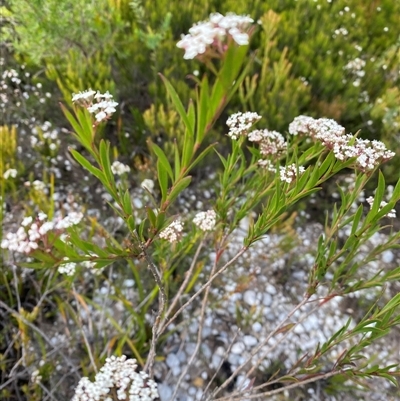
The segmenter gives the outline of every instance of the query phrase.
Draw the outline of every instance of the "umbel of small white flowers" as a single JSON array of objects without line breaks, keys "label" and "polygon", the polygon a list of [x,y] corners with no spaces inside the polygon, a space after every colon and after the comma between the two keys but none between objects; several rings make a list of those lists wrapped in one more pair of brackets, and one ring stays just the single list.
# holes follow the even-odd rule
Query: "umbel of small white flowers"
[{"label": "umbel of small white flowers", "polygon": [[177,43],[177,47],[185,50],[184,59],[192,59],[207,54],[212,57],[218,57],[226,51],[228,41],[233,41],[239,45],[247,45],[249,42],[249,35],[250,25],[255,21],[248,16],[242,16],[230,13],[224,16],[219,13],[214,13],[210,15],[209,20],[195,24],[189,30],[189,34],[182,36],[181,40]]},{"label": "umbel of small white flowers", "polygon": [[50,221],[45,213],[40,212],[35,219],[31,216],[25,217],[21,223],[21,225],[15,233],[11,232],[7,233],[1,242],[1,248],[20,253],[28,254],[37,249],[48,242],[46,240],[47,236],[50,231],[61,237],[65,229],[79,223],[83,219],[83,214],[79,212],[70,212],[64,217],[57,217]]},{"label": "umbel of small white flowers", "polygon": [[168,241],[172,243],[176,242],[181,238],[183,230],[183,223],[180,219],[176,219],[178,220],[173,221],[170,225],[160,232],[159,237]]},{"label": "umbel of small white flowers", "polygon": [[201,212],[197,213],[193,220],[193,223],[203,231],[212,231],[214,228],[216,224],[216,212],[213,210],[207,210],[209,211]]},{"label": "umbel of small white flowers", "polygon": [[116,110],[117,102],[113,101],[113,96],[107,91],[104,95],[91,89],[88,90],[84,91],[77,94],[73,94],[72,98],[72,102],[78,105],[86,108],[90,113],[95,115],[96,122],[99,123],[103,121],[108,120],[111,116]]},{"label": "umbel of small white flowers", "polygon": [[[385,216],[389,218],[396,218],[396,211],[395,209],[391,209]],[[366,199],[366,200],[370,206],[370,208],[372,208],[374,201],[374,197],[371,196]],[[383,201],[382,200],[379,207],[379,211],[388,204],[387,202]]]},{"label": "umbel of small white flowers", "polygon": [[75,394],[71,401],[115,401],[115,398],[111,397],[110,391],[113,390],[118,400],[133,401],[150,401],[159,400],[159,396],[156,383],[143,371],[137,372],[137,364],[135,359],[128,359],[124,356],[107,358],[105,364],[96,375],[93,383],[87,377],[83,377],[75,390]]},{"label": "umbel of small white flowers", "polygon": [[387,149],[383,142],[375,140],[372,141],[358,138],[350,134],[345,134],[345,128],[341,126],[333,120],[324,118],[316,119],[306,116],[298,116],[289,126],[289,133],[292,135],[301,135],[310,136],[314,141],[319,141],[330,150],[332,150],[335,156],[338,160],[345,161],[352,158],[356,158],[355,167],[363,172],[372,170],[380,164],[389,160],[395,156],[395,153]]},{"label": "umbel of small white flowers", "polygon": [[[395,153],[387,149],[383,142],[375,140],[372,141],[358,138],[350,134],[345,134],[345,128],[340,125],[334,120],[324,118],[316,119],[306,116],[298,116],[289,126],[289,134],[294,135],[310,136],[313,140],[321,142],[323,146],[332,151],[338,160],[345,161],[354,158],[355,162],[354,167],[364,172],[372,170],[382,163],[387,161],[394,157]],[[229,130],[228,135],[231,139],[236,140],[241,136],[245,136],[251,141],[259,144],[261,155],[265,157],[275,156],[279,156],[286,150],[287,145],[282,135],[275,131],[261,130],[257,130],[250,132],[250,129],[261,117],[256,113],[245,112],[247,113],[235,113],[228,118],[227,123]],[[282,180],[288,182],[290,177],[294,176],[296,170],[300,173],[305,170],[300,166],[296,169],[292,166],[288,166],[284,168],[280,167],[280,175]],[[274,171],[275,169],[270,161],[260,160],[259,165],[265,168],[269,171]]]}]

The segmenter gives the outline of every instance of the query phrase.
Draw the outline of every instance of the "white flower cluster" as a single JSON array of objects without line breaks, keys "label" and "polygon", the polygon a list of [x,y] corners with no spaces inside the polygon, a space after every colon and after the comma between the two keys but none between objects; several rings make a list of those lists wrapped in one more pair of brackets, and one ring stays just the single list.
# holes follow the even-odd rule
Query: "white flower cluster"
[{"label": "white flower cluster", "polygon": [[130,167],[118,161],[114,161],[112,165],[111,166],[111,170],[113,174],[118,175],[122,175],[126,173],[130,172]]},{"label": "white flower cluster", "polygon": [[149,190],[147,191],[152,192],[155,186],[155,184],[153,180],[149,179],[144,179],[141,184],[140,186],[144,189]]},{"label": "white flower cluster", "polygon": [[274,155],[278,156],[287,150],[287,144],[283,136],[279,132],[275,131],[270,131],[266,129],[262,130],[256,130],[251,132],[248,136],[249,141],[258,143],[260,147],[260,151],[263,156],[267,156]]},{"label": "white flower cluster", "polygon": [[323,145],[334,152],[335,156],[338,160],[345,161],[351,158],[356,158],[356,167],[362,171],[368,171],[373,169],[383,162],[390,160],[396,154],[388,150],[382,142],[374,140],[373,141],[356,138],[353,135],[345,134],[345,129],[333,120],[324,118],[316,119],[306,116],[300,116],[295,118],[293,122],[289,125],[289,133],[293,135],[309,135],[312,139],[320,141]]},{"label": "white flower cluster", "polygon": [[[384,216],[391,218],[396,218],[396,211],[397,210],[393,209]],[[366,200],[370,206],[370,208],[372,208],[374,201],[374,197],[371,196],[366,199]],[[379,209],[379,211],[388,204],[387,202],[383,201],[381,201]]]},{"label": "white flower cluster", "polygon": [[251,127],[262,118],[256,112],[247,112],[243,113],[239,112],[231,115],[228,119],[226,123],[228,125],[229,129],[228,135],[231,139],[236,140],[241,136],[247,136]]},{"label": "white flower cluster", "polygon": [[302,166],[297,166],[294,162],[293,164],[286,166],[280,166],[280,180],[289,183],[289,184],[293,182],[296,178],[298,174],[302,174],[305,170],[306,169]]},{"label": "white flower cluster", "polygon": [[110,397],[110,390],[114,390],[118,400],[135,401],[149,401],[158,400],[159,396],[156,383],[144,372],[136,372],[137,366],[136,359],[128,359],[124,356],[118,357],[113,356],[107,359],[105,364],[95,376],[95,381],[91,382],[87,377],[81,379],[76,389],[72,401],[111,401],[115,398]]},{"label": "white flower cluster", "polygon": [[365,75],[365,71],[363,70],[366,64],[367,63],[363,60],[357,57],[346,64],[343,68],[353,73],[359,77],[363,77]]},{"label": "white flower cluster", "polygon": [[261,159],[259,160],[258,161],[258,165],[262,168],[270,172],[276,173],[276,169],[274,164],[270,161],[272,160],[265,159]]},{"label": "white flower cluster", "polygon": [[3,177],[5,180],[9,179],[11,176],[11,178],[15,178],[16,177],[18,173],[16,169],[9,169],[4,172]]},{"label": "white flower cluster", "polygon": [[117,102],[113,101],[113,97],[108,91],[104,94],[101,94],[100,92],[89,89],[89,90],[81,92],[77,94],[73,94],[72,98],[72,102],[86,108],[90,113],[95,115],[95,118],[98,123],[106,120],[110,118],[112,114],[116,111]]},{"label": "white flower cluster", "polygon": [[[72,262],[65,262],[61,264],[60,264],[58,268],[58,272],[61,274],[64,274],[68,276],[73,276],[75,272],[76,268],[76,263]],[[65,261],[69,260],[67,259],[69,258],[64,258]]]},{"label": "white flower cluster", "polygon": [[71,212],[63,218],[51,221],[47,221],[47,214],[40,212],[35,220],[30,216],[23,219],[21,225],[15,233],[9,232],[1,242],[0,248],[21,253],[28,254],[39,247],[39,243],[43,241],[49,231],[56,231],[59,235],[66,228],[79,223],[83,217],[83,213]]},{"label": "white flower cluster", "polygon": [[356,78],[353,82],[353,86],[358,87],[360,86],[361,82],[361,78],[365,76],[365,72],[364,68],[366,64],[366,62],[360,58],[356,58],[348,63],[343,68],[351,73]]},{"label": "white flower cluster", "polygon": [[46,184],[42,181],[38,180],[34,180],[31,185],[31,183],[29,181],[24,184],[27,186],[33,185],[31,186],[35,189],[34,190],[41,192],[45,192],[46,190]]},{"label": "white flower cluster", "polygon": [[248,16],[241,16],[229,12],[225,17],[219,13],[212,13],[207,21],[197,23],[189,29],[189,34],[182,36],[181,40],[177,43],[177,47],[185,50],[184,59],[192,59],[199,55],[205,54],[208,48],[219,53],[223,53],[226,48],[225,44],[227,39],[231,38],[239,45],[247,45],[249,41],[248,27],[255,21]]},{"label": "white flower cluster", "polygon": [[209,211],[201,212],[197,213],[193,220],[193,223],[203,231],[212,231],[214,228],[216,224],[216,212],[213,210],[207,210]]},{"label": "white flower cluster", "polygon": [[180,219],[173,221],[170,225],[160,232],[159,237],[168,241],[171,243],[177,242],[180,238],[182,234],[183,230],[183,223]]}]

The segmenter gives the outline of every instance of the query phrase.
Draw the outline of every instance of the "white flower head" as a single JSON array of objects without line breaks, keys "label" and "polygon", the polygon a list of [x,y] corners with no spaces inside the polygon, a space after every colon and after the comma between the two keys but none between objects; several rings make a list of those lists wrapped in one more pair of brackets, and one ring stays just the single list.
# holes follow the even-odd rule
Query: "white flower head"
[{"label": "white flower head", "polygon": [[247,45],[249,42],[249,27],[255,21],[248,16],[242,16],[230,13],[225,16],[219,13],[214,13],[210,15],[209,20],[195,24],[189,30],[189,34],[182,36],[181,40],[177,43],[177,47],[181,48],[185,50],[184,59],[192,59],[207,52],[208,49],[215,53],[223,53],[226,49],[225,45],[230,37],[239,45]]},{"label": "white flower head", "polygon": [[[396,218],[396,211],[395,209],[391,209],[385,216],[385,217],[392,218]],[[366,201],[370,206],[371,210],[374,202],[374,197],[371,196],[366,199]],[[387,205],[387,202],[383,201],[381,201],[378,212],[379,211],[381,211],[381,209]]]},{"label": "white flower head", "polygon": [[95,115],[95,120],[99,123],[106,120],[110,118],[112,114],[116,112],[116,106],[119,104],[113,100],[113,96],[107,91],[105,94],[101,94],[100,92],[89,89],[89,90],[82,92],[73,95],[72,101],[78,105],[86,108],[90,113]]},{"label": "white flower head", "polygon": [[149,179],[144,179],[142,183],[141,182],[141,187],[148,190],[150,192],[152,192],[154,188],[155,185],[153,180]]},{"label": "white flower head", "polygon": [[[77,264],[73,262],[66,262],[59,265],[58,270],[60,274],[64,274],[68,276],[73,276],[75,273],[76,268]],[[64,258],[64,260],[68,261],[68,258]]]},{"label": "white flower head", "polygon": [[228,125],[229,129],[228,135],[231,139],[236,140],[241,136],[247,136],[251,127],[258,121],[261,119],[261,116],[254,112],[247,112],[243,113],[239,112],[231,115],[228,119],[226,123]]},{"label": "white flower head", "polygon": [[179,219],[174,221],[170,224],[170,225],[160,232],[159,237],[168,241],[172,243],[176,242],[181,238],[183,230],[183,222]]},{"label": "white flower head", "polygon": [[263,156],[270,156],[281,155],[287,148],[287,144],[283,136],[279,132],[275,131],[270,131],[265,129],[263,130],[256,130],[251,132],[248,136],[248,140],[254,142],[259,143],[260,151]]},{"label": "white flower head", "polygon": [[130,172],[130,167],[118,161],[115,161],[111,166],[112,173],[116,175],[121,175]]},{"label": "white flower head", "polygon": [[201,212],[197,213],[193,220],[193,223],[203,231],[212,231],[214,228],[216,224],[216,212],[213,210],[207,210],[209,211]]},{"label": "white flower head", "polygon": [[302,166],[297,166],[294,162],[293,164],[286,166],[282,167],[281,165],[280,170],[280,180],[289,183],[289,184],[293,182],[296,178],[298,174],[302,174],[305,170],[306,169]]},{"label": "white flower head", "polygon": [[16,177],[18,173],[16,169],[9,169],[4,172],[3,177],[5,180],[9,179],[11,176],[11,178],[15,178]]},{"label": "white flower head", "polygon": [[110,390],[114,389],[118,400],[139,401],[151,401],[158,400],[159,396],[156,383],[143,371],[137,372],[138,365],[136,359],[128,359],[124,356],[118,357],[113,356],[107,359],[105,364],[96,375],[93,383],[86,377],[82,378],[78,384],[72,401],[86,401],[111,400],[110,394]]}]

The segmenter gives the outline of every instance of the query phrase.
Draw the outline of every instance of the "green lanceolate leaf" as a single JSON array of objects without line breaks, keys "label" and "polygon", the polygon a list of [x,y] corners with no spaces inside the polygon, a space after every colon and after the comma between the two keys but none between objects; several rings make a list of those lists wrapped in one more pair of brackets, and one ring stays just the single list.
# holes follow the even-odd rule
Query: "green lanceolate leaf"
[{"label": "green lanceolate leaf", "polygon": [[[191,160],[193,156],[194,148],[194,138],[193,131],[189,131],[187,128],[185,131],[183,148],[182,157],[182,163],[181,163],[183,167],[187,167]],[[190,102],[188,112],[188,116],[193,124],[194,127],[195,117],[195,111],[193,103],[194,102]]]},{"label": "green lanceolate leaf", "polygon": [[370,211],[367,216],[366,221],[366,223],[370,223],[374,218],[377,214],[380,208],[380,205],[384,195],[385,187],[385,181],[382,173],[379,170],[379,175],[378,184],[375,195],[373,204]]},{"label": "green lanceolate leaf", "polygon": [[167,78],[160,74],[160,76],[164,83],[167,91],[172,101],[186,128],[190,133],[193,137],[194,133],[194,127],[189,119],[188,115],[187,115],[184,107],[177,93]]},{"label": "green lanceolate leaf", "polygon": [[185,177],[177,183],[174,186],[171,190],[170,194],[169,194],[167,199],[169,203],[172,203],[183,190],[188,187],[191,181],[192,176],[189,176]]},{"label": "green lanceolate leaf", "polygon": [[113,174],[111,170],[111,167],[109,153],[109,143],[107,143],[102,139],[100,142],[99,150],[100,156],[100,163],[104,173],[110,185],[110,186],[114,183],[114,179]]},{"label": "green lanceolate leaf", "polygon": [[167,199],[168,183],[168,175],[167,171],[164,167],[163,162],[162,164],[161,159],[158,159],[157,164],[158,179],[162,196],[162,200],[163,202]]},{"label": "green lanceolate leaf", "polygon": [[207,123],[208,106],[210,101],[209,96],[209,86],[207,77],[205,75],[197,92],[197,118],[196,141],[197,143],[201,143],[204,137]]},{"label": "green lanceolate leaf", "polygon": [[170,164],[164,152],[159,146],[152,142],[149,142],[149,145],[156,155],[158,159],[158,161],[161,165],[166,173],[167,173],[171,180],[175,179],[174,178],[173,172]]},{"label": "green lanceolate leaf", "polygon": [[128,216],[132,215],[133,211],[130,194],[128,189],[127,189],[124,194],[123,197],[123,205],[124,211]]},{"label": "green lanceolate leaf", "polygon": [[175,181],[178,180],[179,177],[181,173],[181,169],[180,158],[179,149],[176,140],[174,142],[174,163],[175,177]]},{"label": "green lanceolate leaf", "polygon": [[77,151],[71,148],[69,148],[69,150],[77,162],[80,164],[93,175],[97,178],[102,182],[105,181],[105,177],[102,171],[95,167],[83,156]]},{"label": "green lanceolate leaf", "polygon": [[153,210],[149,207],[146,208],[146,209],[149,220],[152,227],[156,227],[157,223],[157,218]]}]

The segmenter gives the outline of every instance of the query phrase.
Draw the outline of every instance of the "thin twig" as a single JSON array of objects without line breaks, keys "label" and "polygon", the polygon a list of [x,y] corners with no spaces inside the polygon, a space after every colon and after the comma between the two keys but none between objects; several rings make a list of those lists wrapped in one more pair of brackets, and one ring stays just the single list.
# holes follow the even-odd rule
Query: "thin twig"
[{"label": "thin twig", "polygon": [[259,352],[262,347],[268,343],[270,339],[278,333],[278,332],[297,310],[299,310],[303,305],[307,303],[308,299],[308,295],[305,295],[302,301],[291,310],[287,315],[277,326],[266,338],[266,339],[259,344],[251,353],[249,358],[236,368],[236,369],[231,375],[221,386],[216,388],[212,394],[212,397],[214,397],[222,390],[228,386],[239,373],[248,363],[250,358],[251,358]]},{"label": "thin twig", "polygon": [[154,378],[154,364],[156,353],[156,349],[157,341],[159,337],[158,331],[161,321],[161,319],[165,311],[166,305],[166,296],[165,289],[160,276],[157,270],[157,266],[153,262],[146,250],[145,246],[141,242],[140,246],[145,259],[159,289],[159,310],[156,317],[152,330],[152,338],[148,357],[146,363],[144,367],[144,371],[148,371],[150,378]]},{"label": "thin twig", "polygon": [[[198,331],[197,339],[195,348],[189,360],[186,364],[175,386],[174,392],[170,400],[175,400],[181,383],[185,376],[189,368],[192,364],[200,348],[202,337],[205,313],[207,305],[208,297],[210,289],[210,286],[206,288],[201,307],[200,317]],[[217,259],[216,257],[210,274],[210,279],[213,275],[217,267]]]},{"label": "thin twig", "polygon": [[[240,327],[234,334],[234,335],[227,349],[221,359],[213,375],[209,381],[204,391],[203,390],[202,398],[199,400],[202,401],[206,395],[211,385],[215,379],[223,364],[227,359],[234,343],[240,331]],[[207,399],[207,401],[210,401],[210,399]]]},{"label": "thin twig", "polygon": [[219,270],[211,276],[207,282],[184,304],[178,310],[165,324],[165,328],[169,326],[180,314],[183,310],[195,300],[198,296],[200,294],[207,288],[211,285],[214,280],[218,277],[232,264],[242,255],[247,251],[248,247],[242,247],[242,249],[229,261]]},{"label": "thin twig", "polygon": [[[334,371],[322,374],[319,374],[307,379],[298,381],[289,385],[276,389],[263,393],[249,395],[245,395],[246,400],[258,398],[262,396],[265,400],[265,397],[274,395],[301,386],[320,380],[324,380],[337,375],[346,373],[346,371],[342,370]],[[240,395],[234,396],[231,395],[212,400],[214,401],[229,401],[242,400],[244,396]]]},{"label": "thin twig", "polygon": [[11,308],[2,301],[0,299],[0,307],[1,307],[9,312],[10,314],[15,315],[20,319],[28,326],[38,333],[51,347],[53,349],[58,353],[59,353],[66,363],[68,365],[72,368],[72,370],[76,375],[79,379],[81,377],[80,376],[75,365],[65,355],[61,352],[61,348],[59,347],[54,346],[51,341],[47,336],[45,333],[19,313]]},{"label": "thin twig", "polygon": [[188,283],[191,277],[193,271],[196,265],[198,257],[202,248],[204,244],[203,239],[199,244],[194,256],[191,264],[189,270],[185,273],[185,278],[169,307],[165,314],[159,327],[158,334],[159,336],[163,333],[168,316],[170,315],[179,301],[184,290],[185,290]]},{"label": "thin twig", "polygon": [[[80,325],[80,330],[86,346],[89,357],[90,360],[94,370],[97,374],[98,371],[89,342],[83,328],[83,323],[80,311],[80,303],[78,299],[74,284],[72,284],[72,292],[76,303],[77,309],[77,318]],[[89,314],[87,314],[88,316],[88,320],[91,328],[91,320]],[[89,330],[92,331],[92,329]]]},{"label": "thin twig", "polygon": [[[243,382],[239,385],[239,389],[244,382],[249,377],[260,364],[263,359],[265,359],[266,355],[271,354],[284,340],[293,330],[298,324],[302,322],[309,316],[318,309],[319,309],[319,305],[317,305],[309,311],[305,313],[303,317],[296,322],[296,324],[286,331],[284,335],[280,338],[270,347],[262,352],[258,359],[249,370],[246,374],[242,381]],[[263,387],[268,384],[266,383],[256,388],[253,388],[253,390]],[[250,362],[250,357],[249,360]]]}]

